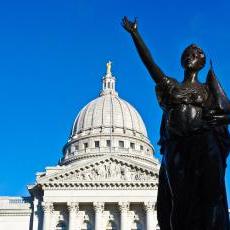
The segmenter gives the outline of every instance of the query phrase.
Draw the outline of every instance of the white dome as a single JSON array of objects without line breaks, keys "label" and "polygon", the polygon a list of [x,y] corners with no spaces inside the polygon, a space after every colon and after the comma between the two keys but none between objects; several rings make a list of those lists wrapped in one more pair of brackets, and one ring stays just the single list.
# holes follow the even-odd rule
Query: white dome
[{"label": "white dome", "polygon": [[136,109],[127,102],[119,97],[115,89],[115,80],[110,71],[111,65],[110,67],[108,62],[107,67],[107,73],[103,79],[102,90],[99,97],[87,104],[79,113],[74,122],[69,140],[63,149],[64,156],[60,164],[68,164],[76,160],[109,154],[125,155],[129,157],[133,156],[146,158],[147,157],[151,158],[154,151],[148,138],[146,129],[143,121]]},{"label": "white dome", "polygon": [[113,94],[107,94],[99,97],[89,103],[81,110],[76,119],[73,126],[71,136],[74,136],[88,130],[108,128],[112,127],[114,132],[117,129],[121,129],[125,132],[128,130],[136,134],[143,135],[147,138],[147,132],[143,121],[141,117],[134,107],[124,100]]}]

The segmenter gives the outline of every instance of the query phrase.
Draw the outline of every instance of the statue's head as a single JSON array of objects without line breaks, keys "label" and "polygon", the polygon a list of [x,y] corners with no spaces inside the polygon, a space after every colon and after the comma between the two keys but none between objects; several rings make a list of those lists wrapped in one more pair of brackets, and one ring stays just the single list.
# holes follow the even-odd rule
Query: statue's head
[{"label": "statue's head", "polygon": [[196,45],[195,44],[191,44],[193,45],[188,46],[184,51],[181,57],[181,64],[183,68],[187,70],[198,71],[204,67],[206,62],[206,58],[204,53],[203,50]]}]

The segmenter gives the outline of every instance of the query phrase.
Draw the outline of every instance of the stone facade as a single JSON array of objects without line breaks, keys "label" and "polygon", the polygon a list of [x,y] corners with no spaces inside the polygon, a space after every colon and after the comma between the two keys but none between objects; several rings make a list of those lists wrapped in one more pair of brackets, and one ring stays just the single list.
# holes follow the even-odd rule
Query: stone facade
[{"label": "stone facade", "polygon": [[0,230],[7,230],[15,229],[20,230],[118,230],[157,230],[156,202],[158,182],[159,162],[153,156],[154,150],[148,138],[144,123],[140,115],[130,104],[119,97],[115,89],[115,78],[111,73],[111,63],[107,63],[107,73],[103,78],[101,95],[82,109],[74,122],[70,137],[63,149],[63,157],[57,166],[46,168],[44,172],[37,173],[35,184],[27,186],[30,193],[30,198],[4,197],[0,198]]},{"label": "stone facade", "polygon": [[30,227],[32,212],[31,206],[32,202],[32,198],[12,197],[0,197],[0,229],[3,230],[19,229],[20,230],[29,229]]}]

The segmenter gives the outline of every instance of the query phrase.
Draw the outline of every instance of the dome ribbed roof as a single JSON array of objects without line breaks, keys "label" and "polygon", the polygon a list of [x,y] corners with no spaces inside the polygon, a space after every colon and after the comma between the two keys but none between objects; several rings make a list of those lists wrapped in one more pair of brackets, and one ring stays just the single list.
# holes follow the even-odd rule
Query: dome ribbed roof
[{"label": "dome ribbed roof", "polygon": [[127,102],[119,97],[115,94],[102,94],[102,95],[89,103],[81,110],[76,119],[73,126],[71,136],[74,136],[84,131],[100,128],[107,127],[111,127],[115,129],[120,128],[124,130],[130,130],[134,132],[138,133],[147,137],[147,132],[143,121],[136,109]]},{"label": "dome ribbed roof", "polygon": [[148,138],[146,129],[143,120],[135,108],[126,101],[120,98],[115,89],[115,77],[112,76],[111,71],[111,61],[107,65],[107,72],[103,79],[101,92],[99,97],[87,104],[79,113],[73,124],[70,137],[68,141],[63,148],[63,157],[60,164],[67,164],[83,159],[93,157],[99,157],[107,154],[124,155],[128,157],[136,156],[143,159],[152,158],[154,150]]}]

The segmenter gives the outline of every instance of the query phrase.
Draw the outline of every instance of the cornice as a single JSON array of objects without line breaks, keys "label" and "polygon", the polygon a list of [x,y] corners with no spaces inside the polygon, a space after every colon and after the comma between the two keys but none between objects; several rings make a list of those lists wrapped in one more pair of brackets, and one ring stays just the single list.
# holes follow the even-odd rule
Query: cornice
[{"label": "cornice", "polygon": [[30,216],[32,212],[32,210],[31,209],[27,210],[23,210],[13,209],[13,208],[9,210],[10,209],[2,209],[1,207],[0,212],[0,216]]},{"label": "cornice", "polygon": [[[81,135],[75,138],[73,137],[64,145],[63,149],[64,149],[69,145],[74,143],[77,141],[83,140],[85,139],[92,138],[105,137],[110,136],[110,134],[104,133],[92,133],[92,129],[90,128],[83,131],[86,132],[90,132],[89,134]],[[136,132],[138,135],[122,134],[119,131],[118,133],[114,132],[112,134],[113,137],[129,138],[134,139],[134,140],[143,142],[148,145],[154,150],[153,146],[150,142],[148,138],[142,134],[136,131]],[[95,129],[112,128],[109,126],[100,126],[93,128]],[[114,129],[119,128],[123,128],[118,126],[113,126]],[[129,130],[133,132],[133,130],[131,129],[126,128],[126,130]]]},{"label": "cornice", "polygon": [[92,182],[66,183],[46,183],[42,185],[42,189],[45,190],[80,190],[78,189],[85,190],[93,190],[91,189],[98,190],[100,189],[111,190],[157,190],[158,186],[158,182],[156,181],[154,182],[141,182],[137,183],[127,182],[116,182],[112,183],[108,182]]}]

